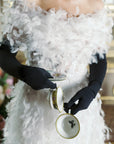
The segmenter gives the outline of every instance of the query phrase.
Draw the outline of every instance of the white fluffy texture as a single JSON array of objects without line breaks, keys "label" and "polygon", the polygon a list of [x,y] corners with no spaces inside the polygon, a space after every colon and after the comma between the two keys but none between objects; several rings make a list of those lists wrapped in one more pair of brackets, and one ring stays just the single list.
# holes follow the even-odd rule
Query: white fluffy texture
[{"label": "white fluffy texture", "polygon": [[[27,54],[28,59],[27,64],[34,66],[38,66],[42,67],[46,69],[52,69],[56,71],[61,72],[67,75],[67,79],[62,82],[57,82],[57,84],[63,88],[65,99],[67,101],[77,92],[88,84],[87,73],[87,65],[93,62],[97,62],[97,59],[93,56],[97,52],[103,59],[103,53],[107,53],[109,46],[108,44],[112,41],[112,32],[113,20],[107,16],[107,11],[103,9],[92,14],[88,14],[86,15],[82,14],[78,17],[66,18],[67,12],[63,10],[59,10],[55,13],[53,9],[47,12],[39,8],[39,6],[37,10],[33,9],[29,9],[19,0],[20,4],[15,7],[8,9],[3,19],[2,19],[4,23],[3,28],[3,34],[7,33],[7,37],[10,41],[11,45],[13,46],[12,53],[19,50],[19,49],[23,51]],[[8,104],[8,108],[9,116],[6,121],[6,125],[4,131],[5,136],[5,140],[4,144],[54,144],[52,143],[59,144],[104,144],[105,135],[104,132],[106,129],[108,137],[109,130],[105,124],[104,119],[104,113],[101,107],[101,100],[97,100],[100,96],[99,92],[96,97],[92,102],[87,110],[81,111],[75,115],[79,120],[81,129],[79,135],[75,138],[71,140],[67,140],[60,137],[57,133],[55,127],[55,122],[60,113],[56,110],[52,110],[47,99],[48,90],[42,90],[36,91],[31,88],[20,80],[16,85],[12,93],[13,100]]]},{"label": "white fluffy texture", "polygon": [[[38,66],[42,67],[46,69],[50,69],[67,74],[68,80],[73,79],[73,77],[77,75],[77,78],[80,78],[82,74],[86,73],[86,68],[89,63],[96,62],[97,64],[97,60],[94,54],[99,52],[100,57],[103,58],[103,53],[107,53],[109,48],[109,44],[112,39],[112,30],[113,22],[112,18],[107,16],[107,10],[103,9],[92,14],[88,14],[86,15],[82,14],[78,17],[66,18],[67,12],[63,10],[59,10],[55,13],[53,9],[47,12],[39,8],[39,6],[37,10],[33,9],[29,9],[23,5],[18,5],[17,7],[7,10],[6,14],[3,18],[4,25],[3,26],[3,34],[7,33],[7,37],[10,41],[11,45],[13,46],[12,53],[19,49],[23,51],[28,51],[28,56],[29,62],[33,66],[33,61],[37,61]],[[31,52],[33,52],[37,56],[31,56]],[[80,66],[78,66],[79,64],[80,62]]]},{"label": "white fluffy texture", "polygon": [[[96,100],[101,96],[98,93],[95,99],[94,99],[87,110],[80,111],[80,112],[75,115],[78,119],[80,123],[80,131],[77,137],[73,139],[69,140],[64,139],[60,137],[56,131],[55,124],[56,118],[60,115],[58,111],[56,110],[52,110],[47,100],[47,95],[48,91],[47,90],[35,91],[28,86],[26,85],[21,81],[19,81],[16,85],[14,90],[12,93],[13,100],[7,105],[7,111],[8,109],[9,116],[6,121],[6,125],[4,131],[5,136],[4,141],[5,139],[4,144],[15,144],[54,144],[52,143],[59,144],[64,144],[62,143],[71,144],[76,144],[74,143],[83,144],[104,144],[105,134],[104,135],[105,130],[109,131],[105,124],[103,117],[104,117],[104,113],[101,108],[101,100],[99,101]],[[73,92],[77,92],[79,89],[77,85],[75,89]],[[68,95],[72,93],[71,90],[69,93],[64,96],[70,96]],[[69,90],[67,89],[68,91],[72,89],[70,87]]]}]

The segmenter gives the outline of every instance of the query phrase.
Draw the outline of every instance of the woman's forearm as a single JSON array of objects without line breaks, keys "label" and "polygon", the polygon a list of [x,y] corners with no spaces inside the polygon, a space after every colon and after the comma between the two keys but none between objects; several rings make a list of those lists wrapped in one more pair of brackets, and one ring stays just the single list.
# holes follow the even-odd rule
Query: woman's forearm
[{"label": "woman's forearm", "polygon": [[107,63],[106,54],[104,54],[104,58],[102,59],[99,58],[99,54],[96,54],[96,55],[98,62],[99,63],[93,63],[89,65],[90,67],[89,83],[88,86],[90,86],[90,88],[94,91],[95,95],[99,90],[100,89],[103,82],[104,78],[106,74],[107,67]]},{"label": "woman's forearm", "polygon": [[13,76],[20,79],[19,70],[21,68],[21,64],[19,62],[16,58],[14,54],[10,53],[11,52],[7,50],[3,44],[1,47],[0,45],[0,66],[4,71]]},{"label": "woman's forearm", "polygon": [[37,67],[28,66],[20,64],[19,62],[11,52],[10,54],[10,52],[6,47],[5,49],[3,45],[1,46],[0,47],[0,66],[4,71],[13,76],[21,80],[26,83],[34,89],[37,90],[45,88],[49,88],[54,89],[56,88],[56,84],[55,84],[48,80],[50,78],[52,78],[52,76],[44,69]]}]

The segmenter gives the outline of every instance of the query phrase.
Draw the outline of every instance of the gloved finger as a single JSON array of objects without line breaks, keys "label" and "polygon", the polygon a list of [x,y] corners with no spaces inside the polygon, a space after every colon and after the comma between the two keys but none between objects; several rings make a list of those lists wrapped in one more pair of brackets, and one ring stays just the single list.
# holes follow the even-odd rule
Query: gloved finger
[{"label": "gloved finger", "polygon": [[80,110],[84,110],[85,109],[84,104],[84,102],[81,98],[78,103],[79,104],[74,104],[71,108],[71,114],[73,114],[73,115],[80,111]]},{"label": "gloved finger", "polygon": [[49,80],[47,80],[44,85],[43,87],[46,88],[56,89],[57,87],[58,86],[54,83],[53,83]]},{"label": "gloved finger", "polygon": [[64,110],[67,114],[69,110],[68,106],[68,103],[64,103]]},{"label": "gloved finger", "polygon": [[64,108],[64,110],[67,114],[69,110],[69,109]]},{"label": "gloved finger", "polygon": [[64,103],[64,108],[68,108],[68,103]]},{"label": "gloved finger", "polygon": [[81,108],[79,104],[75,105],[77,104],[73,105],[73,107],[71,109],[71,114],[75,115],[75,114],[81,110]]},{"label": "gloved finger", "polygon": [[50,73],[46,71],[46,74],[47,78],[53,78],[53,77]]},{"label": "gloved finger", "polygon": [[46,76],[48,78],[53,78],[49,72],[42,68],[40,68],[42,71],[44,76]]},{"label": "gloved finger", "polygon": [[72,97],[68,103],[68,106],[71,107],[72,107],[75,102],[80,99],[82,95],[78,93],[73,97]]}]

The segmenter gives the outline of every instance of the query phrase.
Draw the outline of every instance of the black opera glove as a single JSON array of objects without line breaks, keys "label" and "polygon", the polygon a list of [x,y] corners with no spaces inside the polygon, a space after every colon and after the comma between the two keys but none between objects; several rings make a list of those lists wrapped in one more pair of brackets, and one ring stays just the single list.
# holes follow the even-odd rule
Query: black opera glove
[{"label": "black opera glove", "polygon": [[51,73],[48,73],[45,69],[37,67],[25,66],[27,65],[22,65],[20,69],[19,70],[19,75],[21,76],[21,80],[25,82],[29,85],[34,89],[37,90],[46,88],[50,88],[53,89],[57,88],[56,84],[52,83],[49,79],[48,81],[49,78],[54,78],[49,74]]},{"label": "black opera glove", "polygon": [[[67,103],[64,103],[64,109],[68,114],[69,109],[71,109],[71,114],[73,114],[73,115],[77,113],[78,111],[82,110],[87,109],[90,104],[95,96],[94,92],[92,91],[90,87],[86,87],[77,92],[73,98]],[[78,99],[78,104],[75,104],[75,103]]]},{"label": "black opera glove", "polygon": [[53,89],[56,88],[56,84],[55,84],[48,80],[48,78],[52,78],[52,76],[44,69],[37,67],[27,66],[20,64],[18,60],[16,59],[15,54],[13,54],[10,52],[11,48],[10,44],[8,40],[5,40],[5,43],[4,40],[1,44],[0,49],[0,66],[4,71],[13,76],[23,81],[29,85],[34,89],[37,90],[45,88],[49,88]]},{"label": "black opera glove", "polygon": [[[65,112],[69,113],[68,112],[70,108],[71,110],[71,114],[75,114],[81,110],[87,109],[92,101],[96,96],[96,95],[101,87],[103,81],[106,73],[107,65],[106,55],[104,53],[104,58],[102,59],[99,58],[99,54],[96,54],[97,60],[98,58],[98,63],[93,63],[89,65],[90,67],[89,83],[88,86],[78,91],[72,99],[71,97],[71,99],[68,103],[64,103],[64,108]],[[78,99],[78,104],[75,104],[75,103]]]}]

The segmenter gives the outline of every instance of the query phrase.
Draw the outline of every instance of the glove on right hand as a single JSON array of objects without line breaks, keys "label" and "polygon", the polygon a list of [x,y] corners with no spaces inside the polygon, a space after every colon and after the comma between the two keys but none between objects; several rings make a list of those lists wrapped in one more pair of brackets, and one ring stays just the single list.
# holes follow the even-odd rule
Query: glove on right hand
[{"label": "glove on right hand", "polygon": [[15,58],[15,54],[11,53],[10,51],[11,47],[9,42],[8,40],[4,40],[1,44],[0,49],[0,68],[1,66],[3,70],[9,74],[23,81],[29,85],[34,89],[37,90],[45,88],[49,88],[53,89],[56,88],[56,84],[53,84],[50,80],[49,82],[48,78],[52,78],[52,76],[45,70],[41,68],[33,67],[20,64],[20,62]]},{"label": "glove on right hand", "polygon": [[34,89],[37,90],[45,88],[49,88],[54,89],[56,88],[56,84],[52,83],[49,79],[48,81],[48,78],[54,78],[49,74],[51,73],[48,73],[45,69],[37,67],[33,67],[24,65],[22,65],[19,71],[19,74],[21,78],[21,80],[25,82],[29,85]]}]

